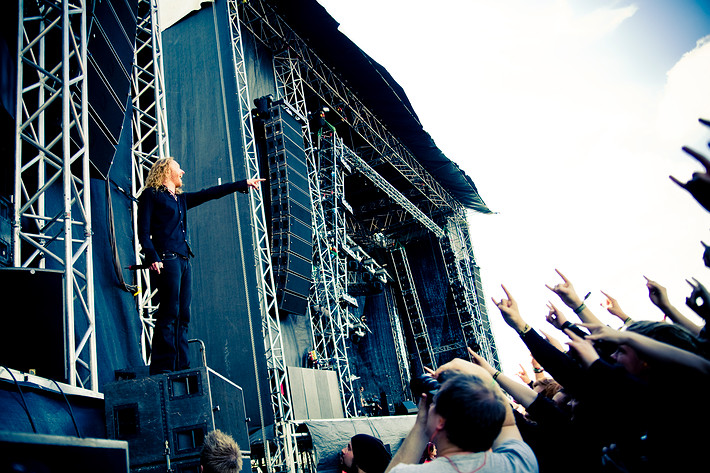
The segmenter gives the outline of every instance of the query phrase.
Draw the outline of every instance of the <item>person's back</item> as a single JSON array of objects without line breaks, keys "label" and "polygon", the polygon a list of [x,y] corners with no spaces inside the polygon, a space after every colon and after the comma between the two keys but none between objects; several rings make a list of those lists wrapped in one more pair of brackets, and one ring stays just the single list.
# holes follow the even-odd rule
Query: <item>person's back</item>
[{"label": "person's back", "polygon": [[[388,473],[416,473],[525,472],[538,472],[538,465],[535,456],[529,446],[523,441],[517,428],[511,406],[490,374],[474,364],[458,359],[439,368],[437,375],[447,372],[447,379],[442,385],[429,407],[421,401],[415,425],[388,468]],[[430,439],[437,445],[438,459],[424,464],[415,464]]]}]

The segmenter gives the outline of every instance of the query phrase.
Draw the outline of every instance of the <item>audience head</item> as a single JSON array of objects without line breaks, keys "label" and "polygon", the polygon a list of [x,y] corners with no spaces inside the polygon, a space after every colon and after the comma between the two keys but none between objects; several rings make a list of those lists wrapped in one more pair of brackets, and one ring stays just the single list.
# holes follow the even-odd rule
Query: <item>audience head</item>
[{"label": "audience head", "polygon": [[241,451],[238,445],[232,437],[218,430],[213,430],[206,435],[202,449],[200,459],[201,473],[238,473],[242,467],[242,458]]},{"label": "audience head", "polygon": [[488,450],[500,432],[506,415],[506,400],[500,396],[494,386],[479,377],[467,374],[453,374],[444,382],[433,400],[428,417],[430,434],[434,435],[435,441],[441,430],[445,436],[447,441],[468,452],[478,452]]},{"label": "audience head", "polygon": [[380,439],[374,437],[366,434],[358,434],[353,436],[347,446],[343,448],[340,454],[340,458],[341,466],[346,472],[351,473],[363,472],[368,473],[383,473],[391,460],[391,456]]},{"label": "audience head", "polygon": [[532,386],[533,390],[547,398],[551,399],[559,392],[562,387],[561,385],[551,378],[543,378],[545,379],[536,380]]},{"label": "audience head", "polygon": [[[663,322],[642,320],[633,322],[628,326],[627,331],[634,332],[687,351],[697,354],[701,354],[701,349],[697,337],[680,325]],[[616,350],[612,355],[613,359],[630,373],[636,376],[645,377],[649,375],[649,371],[652,367],[646,359],[634,349],[626,345],[619,345]]]}]

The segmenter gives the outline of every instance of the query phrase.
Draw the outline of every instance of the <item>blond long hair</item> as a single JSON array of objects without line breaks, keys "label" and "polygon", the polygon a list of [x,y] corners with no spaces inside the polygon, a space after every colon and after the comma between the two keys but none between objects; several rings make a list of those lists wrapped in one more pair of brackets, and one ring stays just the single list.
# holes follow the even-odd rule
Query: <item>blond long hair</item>
[{"label": "blond long hair", "polygon": [[[164,185],[165,180],[170,176],[171,169],[170,168],[170,163],[175,160],[172,156],[159,159],[154,163],[149,172],[144,184],[143,191],[147,188],[152,187],[157,189]],[[178,194],[182,192],[182,188],[177,188],[175,193]]]}]

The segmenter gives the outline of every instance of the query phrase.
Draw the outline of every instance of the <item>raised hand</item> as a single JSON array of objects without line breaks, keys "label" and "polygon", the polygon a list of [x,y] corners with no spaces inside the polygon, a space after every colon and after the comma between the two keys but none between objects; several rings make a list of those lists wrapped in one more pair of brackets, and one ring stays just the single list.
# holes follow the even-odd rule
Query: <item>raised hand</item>
[{"label": "raised hand", "polygon": [[478,354],[468,346],[468,350],[474,364],[481,367],[487,372],[492,375],[497,371],[487,360]]},{"label": "raised hand", "polygon": [[[568,343],[571,349],[577,352],[582,363],[587,367],[588,367],[600,357],[590,340],[582,338],[575,334],[576,333],[569,332],[570,341]],[[583,324],[584,326],[589,325],[595,325],[593,324]]]},{"label": "raised hand", "polygon": [[553,346],[559,350],[564,352],[565,351],[565,347],[556,339],[545,332],[541,330],[541,332],[544,338]]},{"label": "raised hand", "polygon": [[644,276],[647,282],[646,285],[648,289],[649,293],[649,297],[653,304],[662,309],[667,308],[670,304],[668,299],[667,294],[666,288]]},{"label": "raised hand", "polygon": [[692,278],[693,282],[686,280],[691,287],[693,288],[690,296],[686,300],[686,305],[689,307],[701,317],[707,321],[710,316],[710,294],[704,286],[694,278]]},{"label": "raised hand", "polygon": [[602,304],[602,305],[608,312],[617,317],[623,322],[630,317],[624,313],[619,304],[617,300],[603,291],[599,291],[607,298]]},{"label": "raised hand", "polygon": [[507,299],[502,299],[498,302],[493,298],[491,298],[493,302],[500,311],[504,319],[509,326],[520,332],[527,326],[521,316],[516,302],[503,284],[501,286],[506,295]]},{"label": "raised hand", "polygon": [[549,310],[548,314],[545,319],[552,325],[559,330],[562,330],[562,327],[567,320],[565,316],[551,303],[553,302],[548,301],[547,306]]},{"label": "raised hand", "polygon": [[523,381],[524,384],[529,385],[531,382],[531,380],[527,373],[522,364],[519,364],[520,370],[517,374],[519,378]]},{"label": "raised hand", "polygon": [[696,172],[692,174],[692,178],[688,182],[684,183],[672,176],[669,176],[671,180],[689,192],[703,208],[710,211],[710,160],[701,154],[687,147],[682,147],[683,151],[693,157],[701,163],[705,169],[705,172]]},{"label": "raised hand", "polygon": [[556,294],[569,308],[575,309],[581,305],[582,301],[577,294],[571,282],[557,269],[554,269],[564,282],[553,286],[546,285],[546,287]]}]

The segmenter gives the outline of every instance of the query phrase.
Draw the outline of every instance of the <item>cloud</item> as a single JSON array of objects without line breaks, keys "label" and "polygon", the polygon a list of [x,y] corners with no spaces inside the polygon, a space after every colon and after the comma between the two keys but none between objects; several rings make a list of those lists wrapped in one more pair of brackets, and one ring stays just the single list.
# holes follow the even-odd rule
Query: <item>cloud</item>
[{"label": "cloud", "polygon": [[698,118],[710,119],[710,96],[707,92],[710,81],[710,35],[697,41],[696,48],[684,54],[681,58],[667,73],[667,82],[665,86],[659,108],[659,114],[657,122],[658,132],[664,143],[677,148],[679,142],[694,147],[707,141],[708,129],[697,123]]}]

